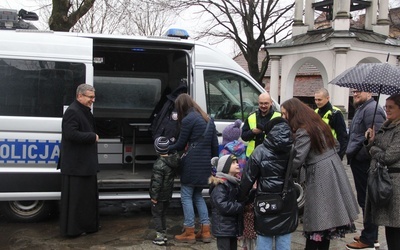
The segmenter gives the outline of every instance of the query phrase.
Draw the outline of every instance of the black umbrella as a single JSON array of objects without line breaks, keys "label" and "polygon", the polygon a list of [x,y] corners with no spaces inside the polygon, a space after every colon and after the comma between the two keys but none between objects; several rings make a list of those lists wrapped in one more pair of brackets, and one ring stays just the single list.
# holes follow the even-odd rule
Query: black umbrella
[{"label": "black umbrella", "polygon": [[[387,63],[367,63],[359,64],[345,71],[336,77],[328,83],[344,87],[351,88],[366,92],[377,93],[379,98],[381,93],[389,95],[396,93],[400,93],[400,68]],[[375,110],[371,127],[373,126],[376,112],[378,105],[378,101]]]},{"label": "black umbrella", "polygon": [[345,71],[332,80],[330,83],[336,85],[343,87],[352,88],[356,89],[360,91],[369,92],[380,94],[381,93],[390,95],[396,93],[400,92],[400,68],[390,64],[386,63],[362,63],[364,64],[359,64]]}]

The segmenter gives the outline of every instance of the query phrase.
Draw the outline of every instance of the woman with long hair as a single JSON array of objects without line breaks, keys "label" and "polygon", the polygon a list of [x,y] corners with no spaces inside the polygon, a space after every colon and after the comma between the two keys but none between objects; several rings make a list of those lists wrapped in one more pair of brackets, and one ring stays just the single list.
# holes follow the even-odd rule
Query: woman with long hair
[{"label": "woman with long hair", "polygon": [[292,98],[281,104],[281,109],[282,117],[288,120],[288,122],[295,136],[295,140],[294,145],[296,152],[293,162],[293,169],[299,169],[303,167],[305,171],[305,202],[303,218],[303,228],[306,239],[306,250],[319,249],[329,249],[331,239],[339,237],[344,237],[345,233],[351,228],[353,221],[357,219],[359,211],[358,206],[349,181],[338,153],[338,145],[333,136],[330,127],[308,106],[296,98]]},{"label": "woman with long hair", "polygon": [[[182,164],[180,176],[181,184],[181,200],[184,216],[184,232],[180,235],[175,235],[175,240],[182,242],[194,243],[198,240],[205,242],[211,242],[210,225],[207,206],[202,195],[202,191],[204,187],[208,187],[208,179],[211,173],[211,158],[218,156],[218,141],[216,128],[214,123],[193,99],[187,94],[180,94],[175,101],[175,106],[177,110],[180,129],[180,134],[177,142],[169,147],[169,151],[181,151],[187,149],[182,159]],[[197,234],[194,233],[195,219],[194,206],[195,205],[199,216],[201,227]]]}]

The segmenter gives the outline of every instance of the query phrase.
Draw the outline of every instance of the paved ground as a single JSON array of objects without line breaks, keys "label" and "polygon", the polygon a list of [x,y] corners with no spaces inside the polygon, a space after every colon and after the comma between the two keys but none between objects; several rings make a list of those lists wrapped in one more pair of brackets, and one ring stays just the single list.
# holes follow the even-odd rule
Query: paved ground
[{"label": "paved ground", "polygon": [[[152,245],[151,240],[154,236],[154,230],[152,229],[151,216],[149,210],[134,212],[123,212],[120,206],[110,205],[107,207],[103,207],[102,212],[101,221],[102,229],[97,233],[73,239],[68,239],[60,237],[57,219],[44,222],[31,224],[11,223],[6,222],[0,215],[0,249],[9,249],[13,250],[26,249],[32,250],[53,249],[67,250],[71,249],[116,250],[129,250],[133,249],[137,250],[166,249],[176,250],[183,249],[197,249],[201,250],[216,249],[216,244],[215,240],[208,244],[200,243],[192,244],[178,243],[173,240],[174,235],[180,233],[182,220],[182,213],[180,207],[176,207],[169,210],[167,224],[169,226],[168,233],[169,242],[167,246],[163,247]],[[302,229],[302,223],[292,235],[292,242],[291,249],[296,250],[304,249],[305,238],[301,235]],[[346,243],[351,242],[353,237],[359,234],[359,232],[352,234],[348,234],[345,239],[332,240],[330,249],[335,250],[344,250]],[[381,244],[380,249],[387,249],[384,234],[384,229],[380,227],[379,240]],[[362,229],[362,222],[360,217],[356,222],[357,230]],[[347,165],[346,170],[349,176],[349,179],[353,182],[351,173]]]}]

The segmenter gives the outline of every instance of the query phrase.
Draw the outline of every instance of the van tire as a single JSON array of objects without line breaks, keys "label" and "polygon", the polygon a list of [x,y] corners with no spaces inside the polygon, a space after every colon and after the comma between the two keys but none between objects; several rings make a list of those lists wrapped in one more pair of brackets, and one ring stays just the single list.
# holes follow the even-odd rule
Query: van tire
[{"label": "van tire", "polygon": [[42,221],[49,218],[56,213],[57,209],[56,202],[52,201],[34,200],[26,201],[10,201],[0,202],[0,210],[7,220],[15,222],[35,222]]}]

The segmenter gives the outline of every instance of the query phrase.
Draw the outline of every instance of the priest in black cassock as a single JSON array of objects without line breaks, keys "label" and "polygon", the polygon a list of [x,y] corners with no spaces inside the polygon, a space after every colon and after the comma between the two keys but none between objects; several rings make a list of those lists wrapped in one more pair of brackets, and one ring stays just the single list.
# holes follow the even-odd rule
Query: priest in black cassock
[{"label": "priest in black cassock", "polygon": [[97,177],[98,167],[97,142],[99,138],[95,131],[95,125],[94,118],[91,112],[91,107],[95,100],[95,89],[91,86],[87,84],[80,84],[76,91],[76,99],[68,108],[63,115],[62,124],[62,135],[59,165],[62,177],[60,217],[60,230],[62,236],[75,237],[86,234],[97,232],[99,228],[98,197]]}]

